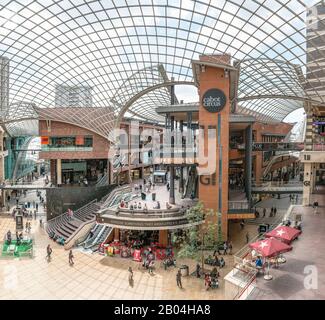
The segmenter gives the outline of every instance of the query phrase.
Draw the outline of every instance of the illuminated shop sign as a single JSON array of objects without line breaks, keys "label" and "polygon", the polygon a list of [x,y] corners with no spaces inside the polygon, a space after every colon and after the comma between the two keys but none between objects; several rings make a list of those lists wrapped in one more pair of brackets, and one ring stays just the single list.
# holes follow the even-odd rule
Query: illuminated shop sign
[{"label": "illuminated shop sign", "polygon": [[209,89],[209,90],[205,92],[202,98],[202,104],[205,109],[210,112],[214,113],[219,112],[225,107],[226,103],[226,97],[223,91],[219,89]]}]

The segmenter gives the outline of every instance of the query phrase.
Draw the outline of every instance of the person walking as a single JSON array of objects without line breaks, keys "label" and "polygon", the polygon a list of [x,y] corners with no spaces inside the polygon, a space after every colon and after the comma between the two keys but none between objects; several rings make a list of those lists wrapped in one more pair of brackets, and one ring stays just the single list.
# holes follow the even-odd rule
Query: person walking
[{"label": "person walking", "polygon": [[177,286],[182,289],[183,288],[182,285],[181,279],[182,275],[181,274],[181,270],[179,269],[176,275],[176,278]]},{"label": "person walking", "polygon": [[249,241],[249,232],[247,232],[246,235],[246,242],[248,245]]},{"label": "person walking", "polygon": [[265,217],[266,213],[266,208],[263,208],[263,219]]},{"label": "person walking", "polygon": [[313,205],[314,209],[314,213],[317,214],[318,212],[318,203],[316,200]]},{"label": "person walking", "polygon": [[241,230],[243,230],[245,225],[244,221],[243,219],[240,223]]},{"label": "person walking", "polygon": [[32,232],[31,231],[31,222],[28,222],[28,233]]},{"label": "person walking", "polygon": [[148,266],[148,271],[150,275],[153,275],[154,265],[154,260],[151,260]]},{"label": "person walking", "polygon": [[73,260],[74,258],[72,250],[70,250],[69,255],[69,265],[72,266],[74,265],[74,261]]},{"label": "person walking", "polygon": [[47,250],[47,254],[46,257],[48,262],[51,261],[52,248],[50,247],[50,243],[47,247],[46,252]]},{"label": "person walking", "polygon": [[128,270],[129,273],[128,278],[129,284],[132,288],[133,284],[133,271],[131,267],[129,267]]},{"label": "person walking", "polygon": [[275,218],[277,212],[277,208],[275,206],[273,212]]},{"label": "person walking", "polygon": [[226,255],[227,254],[228,246],[227,242],[225,240],[223,247],[224,251],[223,254]]},{"label": "person walking", "polygon": [[229,251],[230,256],[232,253],[233,246],[232,245],[232,241],[230,241],[228,245]]},{"label": "person walking", "polygon": [[196,268],[196,277],[199,278],[201,277],[200,272],[201,268],[199,264],[200,263],[197,263]]}]

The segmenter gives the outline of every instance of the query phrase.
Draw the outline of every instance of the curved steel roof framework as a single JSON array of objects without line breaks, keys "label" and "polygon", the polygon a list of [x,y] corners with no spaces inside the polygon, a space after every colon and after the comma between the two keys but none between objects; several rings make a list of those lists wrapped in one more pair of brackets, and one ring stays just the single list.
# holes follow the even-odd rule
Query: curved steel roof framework
[{"label": "curved steel roof framework", "polygon": [[[2,0],[0,7],[0,55],[10,59],[10,102],[14,109],[22,101],[35,104],[39,109],[55,107],[55,85],[88,86],[92,88],[92,106],[106,110],[96,117],[100,134],[107,134],[128,109],[130,114],[140,119],[161,120],[154,110],[155,106],[170,103],[169,91],[164,86],[171,83],[193,83],[191,61],[202,54],[218,54],[229,53],[235,61],[239,61],[240,73],[238,98],[241,109],[248,113],[256,112],[266,121],[281,121],[288,114],[310,98],[304,90],[306,73],[315,73],[322,69],[321,62],[309,70],[306,61],[306,8],[319,2],[314,0],[213,0],[209,1],[175,0],[121,0],[117,1],[81,0]],[[63,118],[80,125],[88,119],[80,120],[85,115],[76,109]],[[317,91],[321,84],[315,80],[308,85],[316,87],[312,99],[325,104],[325,97]],[[2,119],[10,122],[25,116],[20,107],[18,112],[11,113],[12,119]],[[324,58],[324,52],[319,48],[319,55]],[[316,36],[321,38],[325,36],[316,32]]]}]

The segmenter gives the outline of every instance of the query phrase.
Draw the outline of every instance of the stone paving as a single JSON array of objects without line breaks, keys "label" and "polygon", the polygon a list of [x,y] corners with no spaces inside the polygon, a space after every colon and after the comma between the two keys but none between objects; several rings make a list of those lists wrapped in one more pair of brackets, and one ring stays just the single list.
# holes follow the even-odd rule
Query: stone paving
[{"label": "stone paving", "polygon": [[[147,271],[141,269],[138,263],[131,260],[117,257],[105,257],[98,254],[89,254],[77,249],[73,250],[75,258],[75,265],[71,268],[68,263],[68,252],[61,246],[51,241],[44,230],[40,226],[38,220],[32,220],[32,235],[35,240],[34,253],[34,259],[26,259],[0,260],[0,299],[130,299],[224,299],[224,284],[222,279],[220,283],[220,289],[205,290],[203,279],[198,279],[192,276],[182,278],[184,290],[176,287],[176,268],[171,268],[166,271],[162,268],[161,263],[157,262],[154,275],[149,275]],[[233,248],[233,253],[245,244],[245,236],[248,229],[253,237],[257,230],[256,225],[246,225],[244,230],[240,230],[239,225],[235,223],[230,225],[233,230],[232,234]],[[13,232],[15,228],[15,221],[10,217],[3,215],[0,219],[0,239],[3,239],[5,234],[9,229]],[[225,255],[226,267],[220,270],[221,279],[231,270],[233,264],[233,255]],[[196,262],[177,258],[177,265],[186,264],[190,266],[190,273],[194,271]],[[53,258],[51,262],[46,262],[46,246],[50,243],[53,249]],[[128,270],[129,265],[134,271],[134,286],[130,287],[128,281]],[[31,191],[25,199],[33,199],[34,195]],[[274,202],[279,201],[273,198]]]},{"label": "stone paving", "polygon": [[[98,254],[88,254],[75,249],[73,253],[75,257],[75,265],[71,268],[68,263],[68,252],[64,248],[49,240],[47,234],[39,225],[38,221],[32,220],[32,235],[35,240],[35,257],[31,259],[0,260],[0,299],[223,299],[224,295],[222,280],[219,289],[205,291],[204,281],[193,277],[183,277],[183,290],[176,287],[176,267],[165,271],[158,261],[153,277],[139,267],[140,264],[127,259],[112,257],[105,257]],[[0,220],[0,238],[2,239],[8,230],[15,230],[14,219],[3,216]],[[232,256],[225,255],[226,267],[220,271],[222,277],[230,271]],[[53,260],[49,262],[45,259],[46,253],[46,246],[50,243],[53,249]],[[128,270],[129,265],[134,269],[134,286],[130,287],[128,281]],[[195,268],[195,262],[187,260],[177,260],[179,265],[185,263],[189,265],[191,273]]]},{"label": "stone paving", "polygon": [[[293,242],[293,250],[285,254],[287,262],[283,264],[277,269],[271,269],[270,272],[274,279],[270,281],[265,281],[262,276],[257,279],[256,287],[249,299],[275,300],[318,299],[325,300],[325,252],[324,248],[325,238],[325,218],[324,195],[313,195],[313,198],[323,205],[318,210],[317,214],[312,207],[295,207],[293,213],[302,213],[302,220],[303,232],[299,239]],[[312,281],[312,271],[315,276]],[[317,287],[312,287],[314,283]]]}]

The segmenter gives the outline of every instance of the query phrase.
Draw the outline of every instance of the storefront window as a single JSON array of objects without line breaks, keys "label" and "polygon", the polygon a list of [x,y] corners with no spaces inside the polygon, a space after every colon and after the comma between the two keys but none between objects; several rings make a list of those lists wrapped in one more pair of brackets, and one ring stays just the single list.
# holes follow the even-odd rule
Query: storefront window
[{"label": "storefront window", "polygon": [[50,142],[48,146],[49,147],[55,148],[76,147],[92,147],[93,145],[93,137],[91,136],[61,136],[59,137],[50,137]]}]

